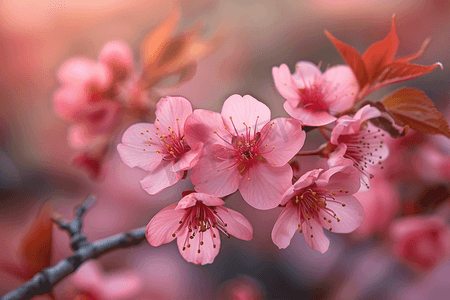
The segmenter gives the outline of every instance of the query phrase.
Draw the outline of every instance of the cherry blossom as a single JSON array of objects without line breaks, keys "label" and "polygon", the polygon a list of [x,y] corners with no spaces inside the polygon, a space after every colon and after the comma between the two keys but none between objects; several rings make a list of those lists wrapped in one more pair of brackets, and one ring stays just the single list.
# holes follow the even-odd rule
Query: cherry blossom
[{"label": "cherry blossom", "polygon": [[285,205],[272,230],[272,241],[281,249],[288,247],[296,230],[303,233],[308,244],[312,248],[322,253],[328,250],[330,241],[324,235],[322,227],[329,231],[340,233],[348,233],[353,231],[361,224],[364,214],[363,208],[356,198],[352,196],[359,188],[359,174],[351,164],[346,164],[333,167],[325,171],[318,169],[307,172],[292,185],[283,195],[281,205]]},{"label": "cherry blossom", "polygon": [[412,267],[418,270],[428,270],[434,267],[446,257],[450,254],[450,232],[446,224],[444,219],[438,216],[415,216],[403,218],[392,223],[389,233],[394,244],[393,250],[397,257]]},{"label": "cherry blossom", "polygon": [[122,142],[117,147],[120,155],[124,163],[130,167],[137,167],[150,172],[141,182],[141,186],[150,194],[155,194],[166,188],[175,184],[185,176],[186,171],[192,168],[198,160],[203,144],[199,142],[195,143],[188,143],[185,138],[185,123],[186,119],[192,112],[192,107],[189,101],[182,97],[171,97],[162,98],[157,104],[156,119],[155,124],[147,123],[138,123],[133,125],[126,130],[122,138]]},{"label": "cherry blossom", "polygon": [[374,175],[369,172],[369,168],[377,166],[383,169],[381,165],[383,160],[387,158],[389,154],[389,150],[384,141],[385,134],[381,129],[377,129],[373,126],[368,124],[367,120],[380,116],[380,112],[377,108],[366,105],[357,111],[353,117],[343,116],[336,121],[336,125],[332,131],[330,142],[333,147],[332,153],[329,156],[328,165],[335,166],[342,157],[351,161],[356,168],[361,172],[361,185],[365,188],[369,188],[369,181]]},{"label": "cherry blossom", "polygon": [[196,166],[192,169],[190,177],[197,191],[221,197],[232,193],[239,189],[245,201],[252,206],[259,209],[270,209],[278,205],[282,195],[291,184],[292,174],[291,168],[287,163],[303,146],[306,134],[302,129],[299,121],[293,119],[279,118],[270,121],[271,114],[268,107],[251,96],[232,95],[224,103],[221,114],[205,110],[197,110],[186,120],[186,140],[190,143],[205,143],[205,148]]},{"label": "cherry blossom", "polygon": [[156,247],[169,242],[176,238],[181,255],[189,262],[196,264],[211,264],[219,252],[220,244],[219,230],[229,238],[232,235],[240,239],[247,241],[252,239],[253,235],[253,230],[251,225],[246,218],[236,211],[221,206],[226,202],[216,197],[201,193],[197,193],[193,192],[186,195],[177,203],[170,205],[159,212],[154,216],[147,226],[146,231],[146,236],[148,241],[151,245]]},{"label": "cherry blossom", "polygon": [[101,50],[98,62],[85,58],[73,58],[63,63],[57,73],[57,77],[62,86],[54,93],[54,107],[56,112],[61,118],[74,123],[69,135],[69,142],[73,148],[84,148],[88,143],[99,135],[106,134],[113,130],[119,113],[120,105],[114,97],[121,93],[117,85],[129,76],[132,69],[132,54],[127,44],[119,41],[113,41],[106,44]]},{"label": "cherry blossom", "polygon": [[316,126],[320,126],[328,124],[336,120],[335,114],[349,109],[354,105],[359,88],[357,80],[352,70],[348,66],[340,65],[329,68],[323,74],[317,66],[310,62],[304,61],[299,61],[296,65],[296,71],[292,76],[287,65],[283,64],[278,67],[273,67],[272,72],[276,88],[282,97],[286,99],[283,106],[288,114],[292,117],[302,121],[304,125]]}]

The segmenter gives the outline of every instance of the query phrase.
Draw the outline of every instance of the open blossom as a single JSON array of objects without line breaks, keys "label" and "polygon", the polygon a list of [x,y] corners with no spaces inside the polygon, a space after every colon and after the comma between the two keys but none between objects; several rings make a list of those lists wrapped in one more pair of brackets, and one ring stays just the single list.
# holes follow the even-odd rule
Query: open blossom
[{"label": "open blossom", "polygon": [[450,254],[450,232],[445,221],[440,216],[414,216],[404,218],[392,223],[390,230],[390,235],[394,244],[393,251],[400,259],[409,265],[419,270],[430,270]]},{"label": "open blossom", "polygon": [[277,220],[272,231],[272,241],[281,249],[288,247],[294,234],[298,230],[303,234],[309,246],[323,254],[329,247],[330,242],[325,236],[322,228],[337,233],[348,233],[353,231],[361,224],[364,214],[363,208],[356,198],[352,196],[359,188],[359,174],[351,164],[347,163],[342,165],[333,167],[325,171],[318,169],[307,172],[286,191],[282,198],[281,204],[286,205]]},{"label": "open blossom", "polygon": [[198,160],[203,144],[199,142],[188,144],[185,138],[185,123],[186,119],[192,112],[192,107],[189,101],[182,97],[170,97],[163,98],[157,103],[156,118],[155,124],[147,123],[142,123],[134,124],[126,130],[122,138],[122,142],[117,147],[120,155],[124,163],[130,167],[137,167],[150,172],[141,182],[141,186],[150,194],[155,194],[166,188],[175,184],[185,176],[185,172],[193,167]]},{"label": "open blossom", "polygon": [[369,172],[369,168],[378,166],[382,169],[381,162],[386,159],[389,154],[388,148],[384,142],[384,133],[380,129],[376,129],[367,123],[368,119],[379,117],[381,112],[376,108],[367,105],[359,109],[353,117],[343,116],[338,119],[334,128],[331,134],[330,143],[334,146],[334,150],[330,155],[328,162],[330,166],[335,166],[341,157],[350,160],[353,164],[361,173],[361,183],[362,187],[369,188],[369,181],[374,175]]},{"label": "open blossom", "polygon": [[148,224],[146,230],[146,236],[149,243],[153,246],[158,246],[170,242],[176,238],[181,255],[189,262],[202,265],[212,263],[219,251],[220,245],[219,231],[225,234],[228,238],[232,235],[240,239],[248,241],[252,239],[253,235],[253,230],[251,225],[246,218],[236,211],[221,206],[226,203],[219,198],[205,194],[193,192],[183,197],[180,201],[165,208],[156,214]]},{"label": "open blossom", "polygon": [[302,121],[304,125],[316,126],[320,126],[328,124],[336,120],[335,115],[352,107],[355,101],[359,88],[357,80],[352,70],[347,66],[341,65],[329,68],[323,74],[317,66],[310,62],[305,61],[301,61],[296,64],[296,71],[292,76],[287,65],[283,64],[278,67],[273,67],[272,72],[275,84],[278,91],[286,100],[283,105],[287,113],[292,117]]},{"label": "open blossom", "polygon": [[287,163],[303,146],[306,134],[302,129],[299,121],[292,119],[280,118],[270,121],[270,111],[268,107],[251,96],[232,95],[224,103],[221,114],[205,110],[197,110],[186,120],[186,138],[189,143],[205,143],[205,148],[196,166],[192,169],[190,177],[197,191],[221,197],[232,193],[239,189],[245,201],[252,206],[259,209],[270,209],[278,205],[282,195],[291,184],[292,174],[291,168]]}]

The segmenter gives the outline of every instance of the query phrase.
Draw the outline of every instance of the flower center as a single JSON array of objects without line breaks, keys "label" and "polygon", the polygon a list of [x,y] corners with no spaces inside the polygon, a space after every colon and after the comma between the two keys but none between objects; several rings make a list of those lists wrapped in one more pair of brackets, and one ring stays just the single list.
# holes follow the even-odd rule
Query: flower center
[{"label": "flower center", "polygon": [[[260,149],[261,144],[267,135],[262,136],[260,132],[256,132],[259,116],[257,116],[256,122],[252,133],[252,127],[247,126],[245,122],[243,124],[245,127],[245,132],[239,133],[234,125],[232,117],[230,115],[230,119],[235,131],[235,135],[230,132],[226,126],[225,128],[231,136],[231,142],[218,134],[216,130],[213,131],[216,135],[228,145],[228,147],[224,146],[222,147],[223,153],[215,156],[218,159],[228,159],[234,162],[225,168],[227,171],[236,166],[240,174],[244,176],[246,173],[250,181],[250,169],[257,161],[267,163],[267,160],[261,155],[268,152],[261,152]],[[271,126],[275,125],[272,121]],[[273,150],[274,149],[270,149],[269,152]],[[217,171],[221,171],[219,168]]]},{"label": "flower center", "polygon": [[218,215],[214,206],[206,206],[201,201],[197,201],[195,205],[186,209],[186,211],[183,217],[179,222],[180,225],[172,235],[174,238],[180,232],[186,231],[186,234],[184,242],[183,251],[191,247],[190,240],[193,240],[197,234],[198,237],[197,253],[201,253],[200,247],[204,244],[204,238],[208,236],[207,232],[209,231],[209,235],[211,239],[214,248],[216,248],[215,240],[217,237],[211,228],[217,229],[224,233],[229,239],[230,237],[226,229],[227,225]]},{"label": "flower center", "polygon": [[[301,234],[303,231],[301,226],[304,223],[312,229],[311,219],[315,219],[318,223],[323,225],[323,227],[328,228],[331,232],[332,228],[329,224],[331,223],[333,219],[340,223],[340,219],[332,209],[327,208],[327,202],[339,203],[344,207],[347,205],[336,200],[335,196],[337,192],[329,191],[326,189],[315,187],[301,190],[298,194],[291,199],[292,202],[297,208],[299,222],[298,226]],[[340,189],[338,193],[348,193],[347,190]]]},{"label": "flower center", "polygon": [[314,83],[310,87],[306,87],[302,89],[299,89],[298,93],[299,93],[301,99],[299,105],[302,105],[303,108],[307,108],[313,110],[321,110],[319,111],[328,110],[328,105],[325,101],[324,92],[320,84]]},{"label": "flower center", "polygon": [[[164,150],[157,150],[158,153],[162,154],[164,160],[172,160],[178,158],[191,149],[185,140],[185,136],[181,134],[180,129],[179,123],[179,119],[177,117],[176,121],[177,131],[173,130],[169,125],[167,129],[169,133],[164,135],[156,132],[160,139],[160,144]],[[156,130],[160,131],[160,128],[156,126]],[[159,121],[159,119],[156,120]]]}]

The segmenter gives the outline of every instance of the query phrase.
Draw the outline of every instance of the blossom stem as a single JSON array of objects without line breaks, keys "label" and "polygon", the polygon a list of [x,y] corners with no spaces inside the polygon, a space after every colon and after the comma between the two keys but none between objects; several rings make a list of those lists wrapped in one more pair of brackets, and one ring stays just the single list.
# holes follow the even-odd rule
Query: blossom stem
[{"label": "blossom stem", "polygon": [[320,155],[322,151],[322,148],[319,148],[319,149],[308,151],[303,151],[299,152],[294,156],[305,156]]}]

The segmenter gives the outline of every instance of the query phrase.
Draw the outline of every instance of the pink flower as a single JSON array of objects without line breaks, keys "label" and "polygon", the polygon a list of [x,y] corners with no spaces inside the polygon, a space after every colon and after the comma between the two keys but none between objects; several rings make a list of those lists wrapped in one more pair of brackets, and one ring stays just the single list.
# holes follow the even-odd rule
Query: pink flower
[{"label": "pink flower", "polygon": [[216,197],[201,193],[190,193],[182,198],[178,203],[175,203],[163,209],[154,216],[147,226],[146,233],[147,240],[151,245],[156,247],[166,243],[170,242],[177,237],[178,247],[182,256],[189,262],[202,265],[212,263],[219,251],[220,245],[219,231],[223,232],[228,238],[231,235],[246,241],[251,240],[253,236],[253,230],[251,225],[246,218],[236,211],[222,207],[225,202]]},{"label": "pink flower", "polygon": [[339,233],[350,233],[360,225],[364,215],[363,208],[355,197],[351,196],[359,189],[359,174],[350,164],[330,168],[325,171],[318,169],[307,172],[284,193],[281,204],[286,205],[277,220],[272,231],[272,241],[281,249],[288,247],[296,230],[303,233],[308,244],[312,248],[322,253],[328,250],[330,241],[324,235],[322,228]]},{"label": "pink flower", "polygon": [[356,168],[361,172],[361,185],[369,189],[369,179],[373,177],[373,174],[369,173],[368,168],[374,166],[379,166],[383,160],[385,160],[389,154],[388,148],[384,142],[384,132],[367,124],[367,120],[380,116],[380,111],[374,107],[367,105],[359,109],[353,117],[343,116],[338,119],[332,132],[330,142],[334,145],[334,149],[329,158],[328,163],[331,166],[338,164],[342,157],[351,161]]},{"label": "pink flower", "polygon": [[130,271],[125,271],[114,274],[104,274],[99,263],[94,261],[84,263],[70,279],[77,290],[77,296],[73,299],[80,300],[119,300],[134,299],[141,292],[143,285],[142,279],[137,274]]},{"label": "pink flower", "polygon": [[394,244],[393,251],[400,259],[412,267],[421,270],[428,270],[434,267],[446,257],[450,252],[450,232],[445,222],[442,218],[435,216],[416,216],[403,218],[391,224],[390,234]]},{"label": "pink flower", "polygon": [[283,105],[287,113],[292,117],[302,121],[304,125],[316,126],[320,126],[328,124],[336,120],[335,114],[350,109],[354,104],[359,88],[357,80],[352,71],[348,66],[341,65],[330,68],[322,74],[319,68],[312,63],[305,61],[299,61],[296,66],[296,71],[292,76],[287,65],[283,64],[279,67],[273,67],[272,72],[275,84],[278,91],[286,100]]},{"label": "pink flower", "polygon": [[189,101],[182,97],[170,97],[163,98],[157,103],[156,118],[155,124],[147,123],[142,123],[134,124],[126,130],[122,138],[122,142],[117,147],[120,155],[124,163],[130,167],[137,167],[150,172],[141,182],[141,186],[150,194],[155,194],[166,188],[175,184],[185,176],[185,172],[194,166],[198,160],[203,144],[198,142],[196,143],[187,143],[185,139],[185,123],[186,119],[192,112],[192,107]]},{"label": "pink flower", "polygon": [[245,201],[252,206],[259,209],[269,209],[277,206],[282,195],[291,184],[292,174],[291,168],[287,163],[303,146],[306,135],[302,129],[299,120],[280,118],[270,121],[270,111],[268,107],[251,96],[232,95],[224,103],[221,114],[205,110],[197,110],[186,120],[186,138],[189,143],[205,143],[205,148],[197,165],[192,169],[190,177],[197,191],[221,197],[232,193],[239,189]]}]

